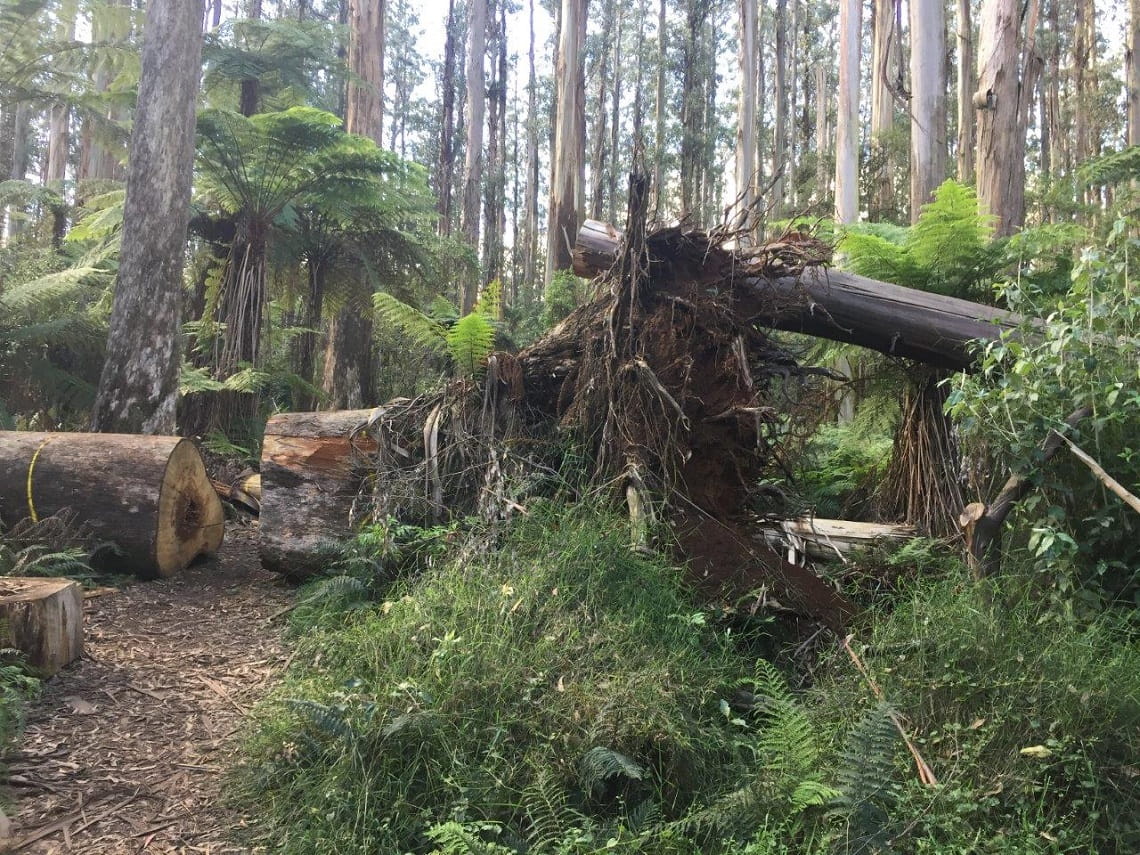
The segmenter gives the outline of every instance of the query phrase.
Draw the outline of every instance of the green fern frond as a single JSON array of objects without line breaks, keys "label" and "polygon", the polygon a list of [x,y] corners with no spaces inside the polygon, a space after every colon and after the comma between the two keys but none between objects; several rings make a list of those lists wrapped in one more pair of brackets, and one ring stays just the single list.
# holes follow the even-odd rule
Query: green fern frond
[{"label": "green fern frond", "polygon": [[370,590],[368,585],[360,579],[349,575],[337,575],[321,581],[308,590],[301,601],[306,605],[320,605],[333,604],[340,607],[350,603],[367,601],[370,596]]},{"label": "green fern frond", "polygon": [[62,270],[10,287],[0,294],[0,314],[4,319],[1,323],[9,322],[12,317],[39,310],[46,310],[77,298],[84,290],[94,287],[109,287],[111,276],[107,271],[90,267],[75,267]]},{"label": "green fern frond", "polygon": [[898,801],[900,788],[897,779],[895,764],[901,742],[888,705],[881,703],[866,714],[849,735],[841,754],[836,776],[837,788],[840,794],[830,802],[830,814],[844,819],[847,825],[842,840],[844,853],[888,852],[892,829],[890,813]]},{"label": "green fern frond", "polygon": [[1078,174],[1087,184],[1108,185],[1117,185],[1140,177],[1140,145],[1132,145],[1117,151],[1110,152],[1089,159],[1078,168]]},{"label": "green fern frond", "polygon": [[537,770],[533,781],[523,794],[522,804],[528,823],[527,843],[532,851],[539,852],[547,851],[556,846],[562,841],[568,828],[580,827],[587,819],[570,806],[569,798],[565,785],[546,767]]},{"label": "green fern frond", "polygon": [[343,747],[350,747],[356,740],[356,733],[349,720],[345,708],[340,705],[324,704],[308,699],[284,699],[284,704],[298,714],[304,724],[318,735],[333,740]]},{"label": "green fern frond", "polygon": [[476,377],[482,373],[488,358],[494,350],[495,340],[495,331],[493,325],[486,315],[476,312],[472,312],[462,318],[446,332],[447,347],[458,372],[463,376]]},{"label": "green fern frond", "polygon": [[225,388],[224,384],[213,377],[207,368],[195,366],[184,362],[181,372],[179,391],[181,395],[187,395],[197,393],[221,391]]},{"label": "green fern frond", "polygon": [[448,354],[447,334],[442,325],[413,307],[384,292],[377,292],[373,298],[374,306],[382,322],[396,328],[409,338],[412,344],[437,355],[443,356]]},{"label": "green fern frond", "polygon": [[604,790],[607,782],[613,777],[623,777],[630,780],[639,781],[644,779],[645,771],[643,767],[624,754],[608,748],[597,746],[588,751],[579,761],[579,775],[584,791],[596,796]]},{"label": "green fern frond", "polygon": [[430,855],[518,855],[514,850],[494,842],[483,839],[479,834],[498,833],[499,827],[494,823],[466,824],[452,821],[431,827],[425,834],[437,847],[431,851]]},{"label": "green fern frond", "polygon": [[773,664],[765,660],[758,660],[755,678],[755,693],[761,697],[758,748],[763,756],[766,769],[779,775],[783,781],[777,783],[782,790],[791,791],[814,773],[820,754],[820,747],[813,727],[805,710],[792,695],[783,676]]},{"label": "green fern frond", "polygon": [[222,383],[223,388],[229,391],[252,394],[259,393],[268,387],[274,376],[269,372],[259,369],[247,364],[243,364],[238,371],[226,378]]}]

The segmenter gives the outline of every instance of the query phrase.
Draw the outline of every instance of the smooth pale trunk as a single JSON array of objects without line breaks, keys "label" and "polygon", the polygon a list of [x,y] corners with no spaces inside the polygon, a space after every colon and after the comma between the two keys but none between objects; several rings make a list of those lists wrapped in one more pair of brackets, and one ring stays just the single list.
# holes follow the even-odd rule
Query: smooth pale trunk
[{"label": "smooth pale trunk", "polygon": [[557,81],[557,113],[553,164],[552,203],[548,233],[546,282],[550,282],[555,271],[571,269],[572,261],[572,248],[579,222],[579,200],[583,193],[581,177],[585,156],[585,136],[583,60],[586,26],[586,2],[582,0],[563,0]]},{"label": "smooth pale trunk", "polygon": [[1130,33],[1128,59],[1128,141],[1130,145],[1140,145],[1140,0],[1130,0]]},{"label": "smooth pale trunk", "polygon": [[741,40],[739,58],[741,82],[738,112],[737,148],[736,157],[736,196],[743,210],[747,211],[754,202],[755,196],[757,75],[757,24],[758,20],[756,0],[739,0]]},{"label": "smooth pale trunk", "polygon": [[[486,0],[469,0],[468,9],[467,96],[467,133],[462,210],[462,229],[464,240],[474,253],[478,253],[480,232],[481,192],[483,161],[483,129],[485,117],[485,97],[484,64],[486,17]],[[464,275],[460,306],[465,314],[474,307],[478,292],[478,276]]]},{"label": "smooth pale trunk", "polygon": [[859,120],[858,111],[861,10],[861,0],[841,0],[839,19],[840,36],[835,189],[836,219],[841,223],[855,223],[858,219],[858,199],[859,177],[858,166]]},{"label": "smooth pale trunk", "polygon": [[957,151],[957,176],[960,183],[973,183],[974,178],[975,134],[974,109],[972,103],[974,66],[970,0],[957,0],[957,41],[958,49],[957,112],[958,128]]},{"label": "smooth pale trunk", "polygon": [[944,55],[945,51],[945,14],[942,0],[910,0],[911,55],[910,60],[912,95],[910,102],[911,128],[910,214],[912,223],[917,221],[922,206],[931,200],[934,190],[944,181],[946,168]]},{"label": "smooth pale trunk", "polygon": [[898,71],[900,52],[899,44],[901,35],[896,29],[895,6],[896,0],[874,0],[874,23],[872,49],[871,82],[871,143],[882,159],[874,183],[874,200],[870,206],[873,210],[872,219],[879,219],[880,213],[894,208],[892,175],[894,170],[894,161],[886,151],[886,139],[894,125],[894,103],[890,76]]}]

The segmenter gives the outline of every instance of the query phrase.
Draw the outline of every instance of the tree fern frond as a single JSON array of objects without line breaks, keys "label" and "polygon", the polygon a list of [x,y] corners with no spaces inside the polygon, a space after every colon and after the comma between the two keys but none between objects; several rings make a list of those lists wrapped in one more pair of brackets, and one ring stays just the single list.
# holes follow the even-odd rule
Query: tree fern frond
[{"label": "tree fern frond", "polygon": [[195,366],[188,363],[182,363],[179,392],[182,396],[196,393],[221,391],[225,388],[224,384],[213,377],[207,368]]},{"label": "tree fern frond", "polygon": [[472,311],[485,317],[492,321],[500,320],[502,316],[502,287],[500,279],[494,279],[484,287]]},{"label": "tree fern frond", "polygon": [[887,852],[891,835],[890,812],[897,804],[899,793],[895,765],[900,745],[900,740],[888,705],[881,703],[867,714],[851,732],[841,753],[836,779],[840,795],[832,800],[830,814],[845,818],[847,825],[843,839],[843,852],[850,853]]},{"label": "tree fern frond", "polygon": [[442,356],[448,353],[447,334],[442,325],[413,307],[384,292],[377,292],[373,298],[375,309],[382,322],[398,329],[408,337],[413,345]]}]

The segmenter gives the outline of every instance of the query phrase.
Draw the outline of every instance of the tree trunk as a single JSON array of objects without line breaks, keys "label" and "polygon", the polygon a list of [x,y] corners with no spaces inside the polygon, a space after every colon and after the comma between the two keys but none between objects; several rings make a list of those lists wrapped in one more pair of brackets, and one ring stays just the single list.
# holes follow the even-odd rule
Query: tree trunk
[{"label": "tree trunk", "polygon": [[[971,370],[975,361],[974,340],[995,341],[1002,333],[1017,329],[1022,318],[1000,309],[819,267],[808,267],[801,275],[775,278],[752,277],[737,285],[736,310],[760,325],[856,345],[950,370]],[[575,250],[575,273],[590,278],[608,270],[615,260],[622,234],[608,224],[587,220],[579,234]]]},{"label": "tree trunk", "polygon": [[[214,552],[221,543],[225,527],[222,509],[196,446],[179,437],[68,433],[0,432],[0,517],[10,524],[25,518],[36,520],[68,509],[101,541],[114,542],[124,553],[109,560],[115,569],[164,578],[186,567],[198,554]],[[196,32],[200,32],[203,10],[199,7],[195,21]]]},{"label": "tree trunk", "polygon": [[524,198],[524,227],[523,285],[534,292],[538,289],[538,200],[539,171],[538,150],[537,80],[535,61],[534,0],[529,0],[529,34],[526,139],[527,150],[526,159],[526,188]]},{"label": "tree trunk", "polygon": [[667,64],[667,37],[666,0],[660,0],[658,15],[658,64],[656,80],[655,121],[655,149],[652,210],[654,220],[659,221],[663,218],[663,200],[665,189],[664,163],[665,159],[665,80]]},{"label": "tree trunk", "polygon": [[123,219],[123,240],[110,324],[107,351],[92,416],[92,430],[110,432],[174,433],[181,364],[180,354],[182,283],[195,139],[186,129],[193,127],[201,66],[203,0],[152,0],[147,10],[139,94],[131,141],[130,167]]},{"label": "tree trunk", "polygon": [[606,188],[605,167],[607,160],[608,125],[609,115],[606,108],[608,86],[611,82],[609,62],[612,47],[614,20],[614,0],[606,0],[601,35],[602,42],[598,47],[596,64],[594,70],[597,82],[597,102],[595,108],[595,120],[592,132],[593,138],[590,166],[592,189],[590,204],[591,217],[599,220],[603,215]]},{"label": "tree trunk", "polygon": [[361,482],[358,465],[376,446],[366,433],[356,440],[349,434],[369,418],[370,409],[324,413],[292,413],[273,416],[266,425],[261,458],[261,500],[259,549],[263,566],[293,578],[303,578],[326,569],[335,547],[353,535],[352,510]]},{"label": "tree trunk", "polygon": [[54,676],[67,665],[81,657],[83,644],[83,592],[76,582],[64,579],[6,577],[0,580],[0,638],[5,648],[19,650],[32,670],[42,679]]},{"label": "tree trunk", "polygon": [[1128,144],[1133,145],[1140,145],[1140,0],[1130,0],[1130,26],[1128,50],[1126,55],[1128,104]]},{"label": "tree trunk", "polygon": [[386,0],[348,0],[349,34],[348,62],[351,75],[348,83],[345,120],[346,130],[351,133],[369,137],[379,146],[383,146],[383,109]]},{"label": "tree trunk", "polygon": [[553,159],[552,201],[548,233],[546,283],[550,283],[555,271],[566,270],[572,266],[572,245],[578,229],[579,217],[578,201],[582,194],[581,172],[585,157],[584,134],[585,121],[583,96],[584,88],[583,52],[585,41],[587,0],[562,0],[562,21],[557,74],[557,121]]},{"label": "tree trunk", "polygon": [[[1032,96],[1032,86],[1023,86],[1024,67],[1020,56],[1021,6],[1016,0],[988,0],[983,4],[980,25],[978,87],[972,102],[979,113],[977,170],[978,194],[984,208],[996,217],[996,234],[1008,236],[1024,222],[1024,166],[1025,132],[1028,103]],[[1030,0],[1031,23],[1035,24],[1035,0]]]},{"label": "tree trunk", "polygon": [[370,296],[364,305],[351,301],[341,308],[330,322],[327,339],[322,389],[327,399],[326,405],[333,410],[362,407],[373,403],[376,397],[372,345],[372,326]]},{"label": "tree trunk", "polygon": [[787,37],[787,0],[777,0],[776,5],[775,32],[775,57],[774,72],[775,100],[774,135],[772,157],[773,181],[771,193],[772,200],[770,207],[776,217],[782,216],[785,209],[787,178],[787,132],[788,98]]},{"label": "tree trunk", "polygon": [[614,80],[611,89],[610,146],[607,174],[607,185],[608,211],[611,219],[615,219],[618,203],[619,149],[620,144],[621,100],[623,82],[622,72],[624,9],[619,6],[616,16],[616,31],[613,43],[612,61],[614,72]]},{"label": "tree trunk", "polygon": [[[479,249],[480,227],[480,209],[483,165],[483,132],[485,117],[485,87],[484,60],[487,4],[485,0],[468,0],[467,93],[467,134],[464,176],[463,207],[463,233],[465,241],[477,258]],[[481,275],[464,274],[461,292],[461,310],[463,314],[470,312],[477,299]]]},{"label": "tree trunk", "polygon": [[897,0],[875,0],[873,7],[874,11],[871,80],[871,127],[872,149],[876,169],[874,177],[872,199],[868,207],[871,221],[880,221],[896,210],[893,179],[895,163],[891,151],[889,138],[894,125],[894,85],[900,70],[900,47],[901,33],[896,26]]},{"label": "tree trunk", "polygon": [[449,0],[441,86],[442,91],[439,160],[436,177],[439,220],[438,231],[441,236],[450,236],[452,227],[452,201],[454,192],[455,140],[455,88],[457,40],[455,10],[455,0]]},{"label": "tree trunk", "polygon": [[841,0],[839,15],[840,42],[839,51],[839,79],[835,187],[836,221],[845,224],[857,222],[859,217],[859,176],[858,161],[859,139],[859,76],[861,25],[861,0]]},{"label": "tree trunk", "polygon": [[[322,387],[329,407],[336,409],[371,404],[375,395],[372,346],[371,288],[365,275],[361,273],[356,283],[357,293],[345,303],[330,322]],[[351,74],[347,90],[345,127],[347,132],[370,138],[379,146],[383,145],[384,44],[386,0],[349,0],[349,67]]]},{"label": "tree trunk", "polygon": [[973,82],[974,72],[973,41],[970,0],[958,0],[957,5],[957,114],[958,128],[957,151],[957,178],[960,183],[974,184],[974,158],[976,149],[974,111],[972,100],[974,89]]},{"label": "tree trunk", "polygon": [[912,223],[917,222],[922,206],[932,199],[934,191],[946,177],[945,90],[944,62],[945,38],[944,6],[941,0],[911,0],[910,7],[911,56],[910,63],[912,94],[910,105],[911,114],[910,217]]},{"label": "tree trunk", "polygon": [[740,28],[739,66],[740,72],[740,91],[737,114],[738,123],[736,157],[736,198],[744,211],[749,211],[756,198],[756,126],[757,89],[758,15],[756,0],[739,0]]}]

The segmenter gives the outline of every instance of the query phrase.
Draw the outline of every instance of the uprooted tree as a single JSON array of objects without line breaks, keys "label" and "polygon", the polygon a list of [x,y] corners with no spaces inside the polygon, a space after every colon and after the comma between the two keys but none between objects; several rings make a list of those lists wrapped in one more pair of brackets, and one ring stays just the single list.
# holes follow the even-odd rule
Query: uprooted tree
[{"label": "uprooted tree", "polygon": [[[521,354],[492,354],[482,378],[458,380],[432,394],[380,406],[351,430],[348,446],[360,449],[355,464],[367,473],[358,510],[418,523],[464,513],[525,513],[526,501],[569,445],[593,469],[592,484],[606,486],[628,502],[635,539],[643,539],[657,521],[670,523],[678,551],[698,580],[714,590],[764,587],[783,604],[838,628],[853,615],[853,606],[807,569],[786,563],[752,535],[750,510],[763,476],[781,471],[793,444],[813,427],[824,390],[816,381],[830,371],[801,364],[766,332],[771,328],[799,331],[863,345],[947,368],[964,369],[971,361],[969,342],[1015,327],[1018,319],[1000,310],[826,270],[828,247],[803,234],[790,234],[769,245],[733,250],[724,247],[734,235],[682,226],[646,232],[646,180],[631,178],[629,226],[624,236],[599,223],[588,223],[579,238],[575,268],[581,275],[602,272],[596,296]],[[272,529],[273,485],[285,490],[299,479],[265,459],[262,529]],[[303,562],[291,567],[276,559],[270,563],[287,572],[312,572]],[[319,436],[310,436],[314,458],[326,459]],[[343,428],[328,442],[344,446]]]}]

